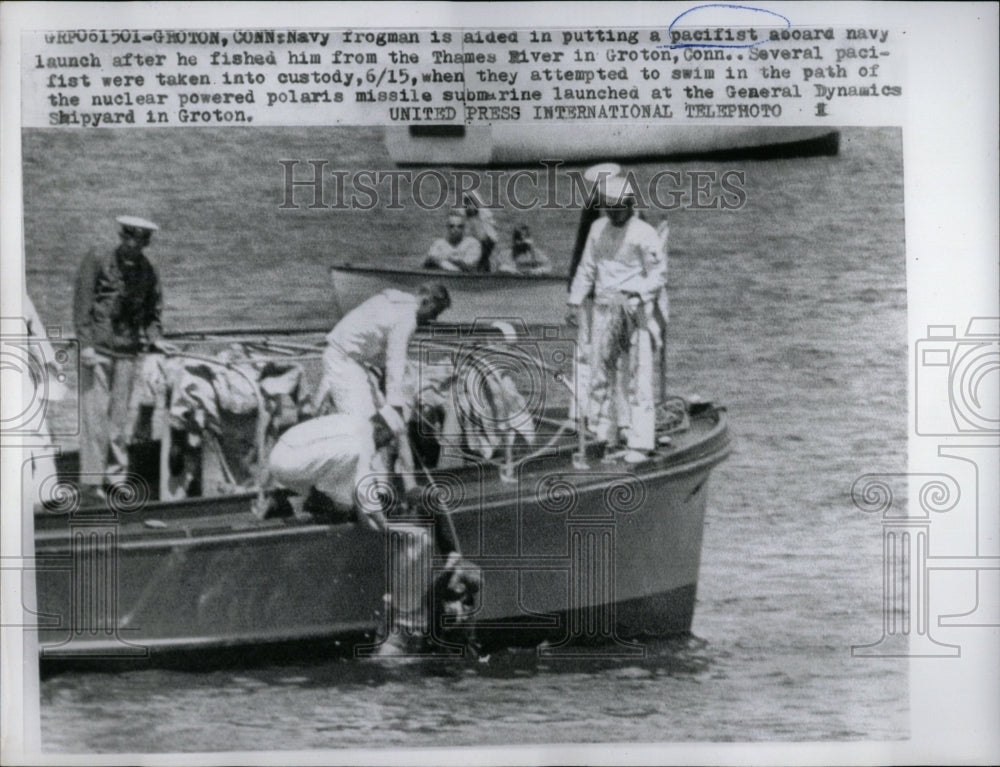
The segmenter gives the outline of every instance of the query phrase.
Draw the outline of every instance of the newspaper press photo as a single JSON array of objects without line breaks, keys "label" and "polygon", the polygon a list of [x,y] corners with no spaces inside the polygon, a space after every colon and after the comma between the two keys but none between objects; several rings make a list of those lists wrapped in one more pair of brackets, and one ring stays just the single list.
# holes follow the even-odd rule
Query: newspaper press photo
[{"label": "newspaper press photo", "polygon": [[557,4],[550,3],[170,4],[3,4],[2,17],[2,575],[3,762],[12,764],[147,763],[846,763],[996,763],[1000,621],[1000,308],[998,304],[997,6],[979,3]]}]

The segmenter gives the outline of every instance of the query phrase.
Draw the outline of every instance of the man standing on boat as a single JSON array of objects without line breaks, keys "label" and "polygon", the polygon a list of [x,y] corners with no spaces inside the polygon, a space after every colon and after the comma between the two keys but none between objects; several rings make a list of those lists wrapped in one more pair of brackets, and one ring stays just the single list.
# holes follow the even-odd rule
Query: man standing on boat
[{"label": "man standing on boat", "polygon": [[79,270],[74,294],[74,321],[80,352],[81,374],[81,428],[80,451],[81,489],[90,501],[103,496],[103,484],[112,485],[123,480],[128,467],[128,446],[132,425],[127,422],[132,389],[138,373],[139,355],[150,347],[169,350],[163,342],[161,321],[162,295],[157,271],[143,253],[158,225],[140,217],[122,216],[116,219],[119,226],[120,245],[110,253],[91,251],[84,259]]},{"label": "man standing on boat", "polygon": [[625,457],[628,462],[641,462],[655,446],[655,406],[653,352],[654,336],[652,332],[656,300],[665,282],[666,261],[660,236],[651,226],[634,215],[634,200],[627,179],[612,176],[602,184],[600,192],[606,215],[595,220],[591,226],[580,262],[570,289],[568,323],[578,324],[582,304],[593,289],[594,301],[591,336],[590,412],[596,421],[592,424],[599,439],[613,445],[617,437],[614,401],[625,401],[624,381],[618,370],[618,361],[624,356],[629,362],[632,380],[627,393],[630,411],[627,425],[629,450]]},{"label": "man standing on boat", "polygon": [[466,214],[462,211],[454,211],[448,216],[446,237],[436,239],[432,244],[424,263],[424,268],[436,268],[448,271],[477,271],[482,257],[482,247],[478,240],[466,234]]},{"label": "man standing on boat", "polygon": [[[427,283],[420,286],[416,295],[389,288],[365,301],[345,315],[327,336],[327,345],[323,355],[323,377],[316,399],[317,406],[325,396],[329,396],[336,411],[369,419],[377,410],[384,391],[384,402],[402,412],[407,403],[404,385],[408,345],[416,328],[436,318],[452,304],[447,289],[439,283]],[[382,382],[382,393],[373,389],[369,372],[374,372]]]}]

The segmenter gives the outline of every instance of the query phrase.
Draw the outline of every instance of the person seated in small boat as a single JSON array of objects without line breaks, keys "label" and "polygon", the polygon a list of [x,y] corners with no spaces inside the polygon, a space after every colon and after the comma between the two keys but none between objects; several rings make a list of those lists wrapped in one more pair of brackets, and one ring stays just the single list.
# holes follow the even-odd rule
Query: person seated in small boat
[{"label": "person seated in small boat", "polygon": [[531,275],[551,274],[552,269],[551,263],[545,252],[535,246],[528,226],[523,224],[516,227],[513,233],[512,249],[501,252],[498,262],[497,272]]},{"label": "person seated in small boat", "polygon": [[466,217],[463,211],[455,211],[448,216],[446,236],[435,240],[432,244],[423,265],[426,269],[442,269],[448,271],[477,271],[482,257],[481,242],[466,233]]},{"label": "person seated in small boat", "polygon": [[480,259],[477,265],[477,271],[486,272],[491,271],[490,258],[498,242],[493,211],[486,207],[476,191],[470,191],[463,196],[463,202],[467,233],[480,243]]}]

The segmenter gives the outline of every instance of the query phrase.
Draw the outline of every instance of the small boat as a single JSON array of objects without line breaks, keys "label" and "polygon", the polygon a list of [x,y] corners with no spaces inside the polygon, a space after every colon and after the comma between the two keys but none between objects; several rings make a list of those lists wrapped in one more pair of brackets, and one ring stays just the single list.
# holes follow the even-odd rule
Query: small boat
[{"label": "small boat", "polygon": [[760,159],[838,154],[839,132],[826,127],[665,125],[628,123],[589,129],[568,129],[560,124],[498,124],[484,126],[446,125],[416,125],[386,127],[385,140],[390,157],[397,165],[510,166],[538,163],[543,160],[570,163],[588,163],[611,160],[670,159]]},{"label": "small boat", "polygon": [[[147,664],[206,666],[276,661],[288,657],[364,656],[374,650],[383,609],[389,536],[346,520],[258,519],[251,511],[252,491],[171,499],[163,497],[164,444],[148,440],[133,451],[134,492],[81,508],[74,487],[76,456],[64,456],[59,467],[64,501],[34,515],[38,635],[42,668],[132,668]],[[426,479],[447,496],[453,530],[464,557],[482,569],[483,584],[474,608],[460,628],[486,647],[546,644],[546,653],[642,655],[641,637],[688,633],[695,605],[709,474],[730,452],[725,409],[676,398],[660,433],[659,448],[642,463],[630,464],[596,444],[587,444],[562,405],[546,403],[534,426],[546,444],[524,447],[491,461],[449,447]],[[462,655],[462,646],[452,641],[452,618],[434,608],[430,640],[438,653]]]},{"label": "small boat", "polygon": [[336,296],[337,307],[342,313],[346,313],[367,299],[389,287],[413,293],[424,282],[439,282],[448,289],[452,305],[440,318],[448,323],[472,323],[483,314],[484,300],[491,306],[503,306],[505,316],[529,319],[532,324],[561,324],[565,317],[568,280],[567,275],[527,275],[499,272],[456,272],[437,269],[394,269],[370,266],[357,266],[342,262],[331,267],[330,274]]}]

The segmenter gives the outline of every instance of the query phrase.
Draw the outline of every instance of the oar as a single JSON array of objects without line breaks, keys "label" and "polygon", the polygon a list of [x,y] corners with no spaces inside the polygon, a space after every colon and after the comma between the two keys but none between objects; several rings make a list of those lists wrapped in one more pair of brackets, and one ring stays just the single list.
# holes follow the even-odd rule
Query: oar
[{"label": "oar", "polygon": [[[450,536],[454,544],[455,550],[459,557],[464,558],[461,547],[461,544],[457,533],[457,529],[451,515],[451,510],[441,504],[441,510],[447,521]],[[435,480],[424,463],[422,458],[418,453],[414,453],[418,464],[429,485],[433,487],[436,486]]]}]

